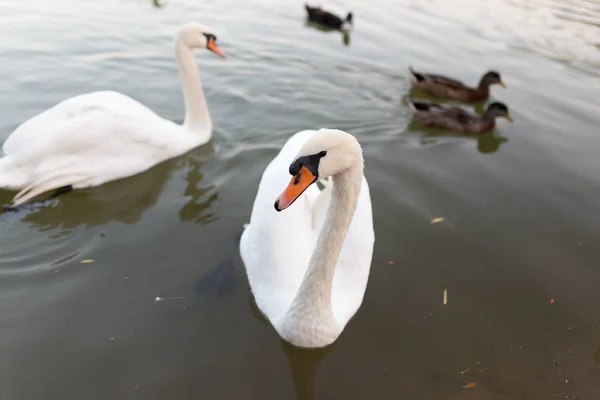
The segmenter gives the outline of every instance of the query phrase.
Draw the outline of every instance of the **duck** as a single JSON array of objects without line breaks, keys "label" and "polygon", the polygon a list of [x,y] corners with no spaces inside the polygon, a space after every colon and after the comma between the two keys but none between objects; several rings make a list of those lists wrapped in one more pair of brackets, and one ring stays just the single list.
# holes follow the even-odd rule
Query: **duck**
[{"label": "duck", "polygon": [[284,341],[301,348],[320,348],[330,345],[336,340],[362,304],[369,276],[375,239],[369,186],[363,173],[364,164],[361,146],[355,137],[344,131],[332,129],[298,131],[286,142],[279,153],[265,169],[258,187],[249,222],[243,231],[240,241],[240,253],[256,305]]},{"label": "duck", "polygon": [[344,19],[328,11],[323,10],[320,6],[315,7],[305,4],[305,8],[307,12],[309,21],[340,32],[348,32],[352,30],[353,26],[353,12],[348,12],[345,19]]},{"label": "duck", "polygon": [[495,102],[490,104],[485,111],[482,116],[473,115],[468,113],[459,107],[453,106],[442,105],[434,103],[420,102],[409,100],[408,105],[416,120],[426,126],[433,126],[463,133],[481,134],[492,130],[495,126],[495,118],[502,117],[513,123],[507,106],[500,102]]},{"label": "duck", "polygon": [[496,84],[506,87],[501,78],[499,73],[492,70],[485,73],[480,80],[477,87],[469,87],[462,82],[442,75],[424,73],[415,71],[412,67],[409,67],[409,73],[411,82],[414,88],[418,89],[434,97],[450,99],[465,102],[477,102],[487,100],[489,97],[491,85]]},{"label": "duck", "polygon": [[163,118],[141,103],[124,94],[113,91],[101,91],[78,95],[65,100],[24,122],[13,131],[2,146],[4,155],[0,160],[0,189],[19,191],[12,200],[12,206],[18,206],[45,192],[55,191],[51,197],[76,189],[98,186],[105,183],[141,173],[166,160],[183,154],[196,147],[208,143],[212,137],[212,122],[203,90],[193,49],[204,48],[224,58],[225,54],[217,44],[217,38],[210,29],[198,23],[192,22],[181,27],[175,39],[175,51],[185,104],[185,118],[182,125]]}]

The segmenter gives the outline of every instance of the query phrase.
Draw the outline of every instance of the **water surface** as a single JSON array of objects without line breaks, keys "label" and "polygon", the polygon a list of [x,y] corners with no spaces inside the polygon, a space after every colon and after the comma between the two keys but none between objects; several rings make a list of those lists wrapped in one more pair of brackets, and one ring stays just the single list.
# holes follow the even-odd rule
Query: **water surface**
[{"label": "water surface", "polygon": [[[266,0],[172,1],[158,9],[151,1],[2,0],[0,20],[0,140],[4,140],[18,124],[63,99],[91,90],[112,89],[131,95],[167,118],[183,121],[183,108],[171,39],[181,24],[193,19],[212,27],[228,57],[225,61],[203,51],[197,56],[215,127],[213,142],[137,176],[92,189],[69,193],[46,208],[0,224],[0,399],[374,399],[592,399],[600,394],[600,251],[598,97],[600,93],[600,4],[587,0],[473,1],[335,1],[327,4],[342,13],[351,8],[357,21],[348,46],[337,32],[325,33],[305,25],[302,2]],[[283,344],[255,309],[237,250],[237,237],[247,221],[261,173],[288,137],[298,130],[325,126],[343,129],[355,135],[363,145],[374,210],[376,241],[372,270],[364,305],[332,348],[315,352],[300,351]],[[500,122],[494,132],[478,138],[445,134],[415,125],[404,102],[411,90],[405,69],[410,65],[475,83],[487,68],[500,71],[509,88],[493,87],[492,101],[506,102],[516,122]],[[15,193],[0,191],[0,202],[7,203]],[[448,289],[448,305],[442,305],[442,290]]]}]

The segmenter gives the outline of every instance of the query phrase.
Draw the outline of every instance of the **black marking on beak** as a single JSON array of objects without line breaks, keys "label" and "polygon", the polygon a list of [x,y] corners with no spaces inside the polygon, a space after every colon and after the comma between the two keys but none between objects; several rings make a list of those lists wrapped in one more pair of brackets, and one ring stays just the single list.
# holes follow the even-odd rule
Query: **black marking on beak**
[{"label": "black marking on beak", "polygon": [[322,151],[316,154],[304,156],[298,158],[290,165],[289,170],[290,175],[295,175],[296,179],[294,183],[295,185],[300,178],[297,173],[300,171],[301,166],[305,166],[314,176],[318,178],[318,169],[320,161],[322,157],[326,156],[327,152],[326,151]]}]

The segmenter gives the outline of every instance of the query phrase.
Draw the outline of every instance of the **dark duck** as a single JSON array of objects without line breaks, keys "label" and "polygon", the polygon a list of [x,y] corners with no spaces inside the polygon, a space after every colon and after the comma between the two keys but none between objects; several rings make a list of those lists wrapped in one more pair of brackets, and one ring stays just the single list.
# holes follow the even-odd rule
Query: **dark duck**
[{"label": "dark duck", "polygon": [[312,7],[305,3],[305,7],[308,15],[308,19],[310,22],[318,24],[325,27],[343,32],[348,32],[352,29],[353,25],[353,17],[352,12],[348,13],[345,19],[343,19],[332,13],[324,10],[320,7]]},{"label": "dark duck", "polygon": [[456,106],[447,106],[433,103],[421,102],[409,100],[408,103],[415,119],[422,124],[426,126],[433,126],[458,132],[464,133],[479,134],[487,132],[491,130],[495,127],[495,119],[499,117],[505,118],[512,122],[512,119],[509,114],[508,107],[504,104],[499,102],[495,102],[489,105],[482,116],[473,115]]},{"label": "dark duck", "polygon": [[490,92],[490,86],[494,84],[498,84],[504,87],[507,87],[502,81],[500,74],[495,71],[489,71],[483,75],[477,87],[469,87],[462,82],[442,75],[424,73],[416,71],[409,66],[409,71],[410,77],[413,87],[422,91],[434,97],[451,99],[464,102],[478,102],[488,99]]}]

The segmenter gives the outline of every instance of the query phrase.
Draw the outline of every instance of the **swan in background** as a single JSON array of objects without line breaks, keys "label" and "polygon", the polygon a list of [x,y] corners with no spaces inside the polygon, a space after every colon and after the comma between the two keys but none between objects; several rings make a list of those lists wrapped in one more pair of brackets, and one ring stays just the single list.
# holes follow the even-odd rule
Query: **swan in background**
[{"label": "swan in background", "polygon": [[13,205],[17,206],[45,192],[56,190],[53,196],[77,188],[93,187],[111,181],[141,173],[159,163],[182,154],[209,141],[212,135],[212,123],[201,84],[197,65],[192,48],[205,48],[223,57],[224,53],[216,43],[216,36],[207,28],[197,23],[188,23],[180,31],[174,43],[185,103],[185,119],[182,126],[159,116],[139,102],[123,94],[111,91],[102,91],[76,96],[64,101],[23,123],[11,134],[3,145],[4,157],[0,159],[0,188],[20,191],[13,199]]},{"label": "swan in background", "polygon": [[[361,146],[353,136],[340,130],[323,129],[298,132],[289,139],[280,152],[264,171],[255,200],[250,220],[241,237],[240,251],[257,306],[268,319],[282,338],[295,346],[307,348],[323,347],[334,342],[361,305],[367,284],[373,252],[374,238],[371,203],[368,184],[363,174],[363,159]],[[289,180],[287,188],[279,194]]]}]

